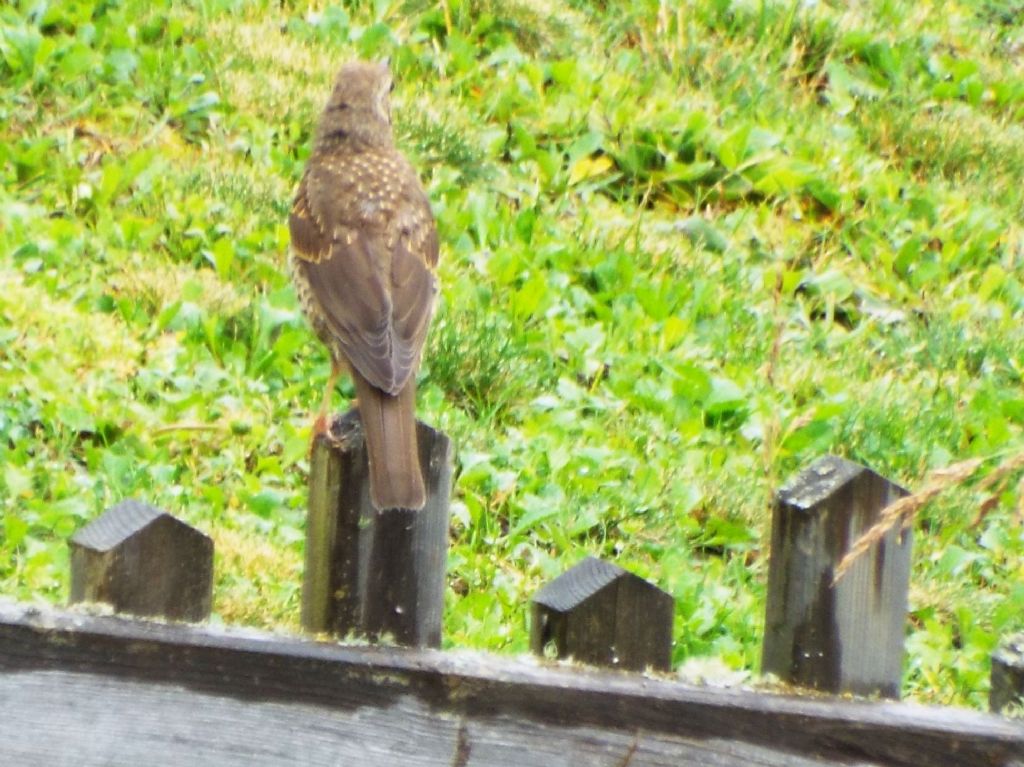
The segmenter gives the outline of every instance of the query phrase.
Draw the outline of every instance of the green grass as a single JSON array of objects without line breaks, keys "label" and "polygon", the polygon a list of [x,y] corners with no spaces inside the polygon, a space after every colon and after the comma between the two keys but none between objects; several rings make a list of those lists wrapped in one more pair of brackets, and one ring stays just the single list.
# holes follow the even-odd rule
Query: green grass
[{"label": "green grass", "polygon": [[[328,360],[304,323],[287,276],[287,212],[333,72],[344,59],[390,55],[399,85],[394,95],[398,141],[424,175],[442,237],[442,296],[419,381],[421,417],[450,433],[458,450],[444,630],[448,645],[517,652],[527,649],[527,600],[539,586],[587,554],[604,556],[653,580],[676,597],[675,661],[712,654],[736,670],[756,670],[761,650],[770,498],[783,481],[827,451],[855,459],[914,489],[930,470],[972,456],[999,461],[1024,446],[1023,232],[1024,6],[1017,2],[733,2],[412,0],[327,6],[233,0],[24,2],[0,9],[0,567],[0,591],[24,600],[67,598],[67,535],[123,497],[141,497],[211,532],[219,548],[214,610],[225,621],[292,629],[298,624],[309,419],[329,370]],[[987,701],[988,655],[1001,635],[1024,628],[1024,490],[1014,475],[992,488],[968,484],[927,507],[918,518],[904,693],[913,699],[983,707]]]}]

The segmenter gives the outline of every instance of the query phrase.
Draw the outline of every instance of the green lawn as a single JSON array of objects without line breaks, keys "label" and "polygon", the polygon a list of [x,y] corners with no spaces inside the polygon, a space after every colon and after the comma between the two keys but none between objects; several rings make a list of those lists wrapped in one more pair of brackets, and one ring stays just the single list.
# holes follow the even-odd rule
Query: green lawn
[{"label": "green lawn", "polygon": [[[67,536],[122,497],[142,497],[211,533],[217,544],[215,611],[222,621],[295,630],[298,623],[309,427],[330,363],[302,319],[287,273],[287,213],[334,70],[346,58],[390,56],[399,86],[393,95],[398,143],[422,172],[442,233],[442,296],[419,381],[421,418],[450,433],[458,449],[445,626],[447,645],[520,652],[527,648],[527,600],[538,587],[587,554],[600,555],[651,579],[676,596],[675,661],[713,655],[733,669],[756,671],[760,655],[771,497],[786,479],[828,451],[859,461],[915,490],[932,470],[968,458],[985,458],[979,477],[1024,450],[1024,1],[961,2],[653,0],[414,0],[327,6],[242,0],[22,2],[0,7],[0,592],[23,600],[67,598]],[[913,699],[983,707],[987,700],[988,656],[1001,635],[1024,628],[1024,483],[1013,471],[987,487],[975,479],[947,491],[918,515],[904,692]]]}]

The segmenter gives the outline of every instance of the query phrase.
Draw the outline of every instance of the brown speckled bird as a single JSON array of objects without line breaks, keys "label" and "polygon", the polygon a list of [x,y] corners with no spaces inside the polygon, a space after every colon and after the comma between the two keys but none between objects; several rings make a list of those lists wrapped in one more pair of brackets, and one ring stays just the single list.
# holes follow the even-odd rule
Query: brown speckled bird
[{"label": "brown speckled bird", "polygon": [[298,295],[314,331],[331,352],[332,372],[314,428],[314,436],[327,430],[327,413],[337,376],[347,367],[353,378],[369,457],[371,501],[379,509],[397,508],[420,509],[425,504],[425,489],[419,463],[415,423],[415,378],[437,291],[438,239],[430,205],[412,165],[394,148],[389,103],[392,80],[387,64],[355,62],[342,66],[321,117],[313,149],[295,198],[289,221],[293,253],[292,271]]}]

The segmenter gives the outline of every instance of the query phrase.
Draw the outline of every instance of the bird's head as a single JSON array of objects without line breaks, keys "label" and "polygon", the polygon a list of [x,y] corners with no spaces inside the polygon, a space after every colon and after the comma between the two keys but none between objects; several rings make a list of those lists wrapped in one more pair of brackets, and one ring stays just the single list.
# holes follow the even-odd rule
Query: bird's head
[{"label": "bird's head", "polygon": [[390,144],[392,140],[391,130],[390,93],[393,88],[393,82],[388,63],[355,61],[344,64],[338,72],[332,91],[322,115],[316,140],[320,145],[343,141],[369,145]]}]

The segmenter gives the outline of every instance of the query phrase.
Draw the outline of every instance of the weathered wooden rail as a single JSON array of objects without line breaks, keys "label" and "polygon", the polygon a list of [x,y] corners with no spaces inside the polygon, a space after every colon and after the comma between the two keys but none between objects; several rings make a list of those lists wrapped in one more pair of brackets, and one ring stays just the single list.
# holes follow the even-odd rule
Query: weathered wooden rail
[{"label": "weathered wooden rail", "polygon": [[[1024,767],[1024,723],[961,710],[835,699],[816,693],[793,694],[797,687],[898,698],[912,545],[908,531],[893,530],[836,580],[836,567],[854,541],[878,519],[883,508],[907,492],[868,469],[835,457],[821,459],[779,492],[773,517],[763,667],[791,686],[790,694],[687,686],[670,677],[674,599],[650,583],[610,563],[588,558],[541,589],[532,600],[531,648],[536,653],[617,669],[603,673],[570,664],[434,651],[440,643],[452,454],[447,436],[419,424],[421,463],[428,488],[428,505],[420,512],[372,509],[366,488],[366,456],[357,419],[350,414],[335,420],[331,439],[319,437],[313,451],[302,618],[306,630],[343,636],[353,633],[407,647],[345,646],[293,638],[0,603],[0,764],[97,765],[119,764],[320,765],[633,765],[933,767]],[[168,514],[136,501],[123,501],[71,538],[72,602],[105,603],[118,614],[204,621],[211,607],[213,552],[211,539]],[[1024,638],[1010,638],[993,658],[992,709],[1019,703],[1024,689]]]},{"label": "weathered wooden rail", "polygon": [[355,764],[379,767],[395,765],[584,765],[596,767],[710,766],[813,767],[840,765],[899,767],[992,767],[1024,764],[1024,726],[1000,718],[966,711],[695,687],[634,674],[596,671],[472,654],[375,646],[349,647],[258,634],[86,615],[0,603],[0,763],[15,765],[324,765]]}]

